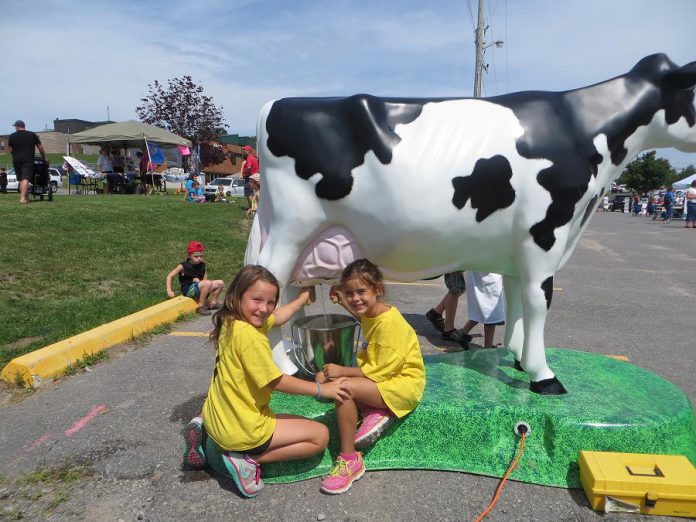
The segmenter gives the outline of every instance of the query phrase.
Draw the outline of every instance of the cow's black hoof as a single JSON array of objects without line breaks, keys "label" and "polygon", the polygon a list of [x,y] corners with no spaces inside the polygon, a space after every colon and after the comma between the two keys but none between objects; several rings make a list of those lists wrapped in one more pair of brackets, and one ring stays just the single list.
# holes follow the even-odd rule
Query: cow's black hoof
[{"label": "cow's black hoof", "polygon": [[555,377],[551,378],[536,382],[530,382],[530,391],[540,394],[545,395],[559,395],[568,393],[559,380]]},{"label": "cow's black hoof", "polygon": [[522,367],[520,362],[516,360],[514,362],[514,369],[520,371],[524,371]]}]

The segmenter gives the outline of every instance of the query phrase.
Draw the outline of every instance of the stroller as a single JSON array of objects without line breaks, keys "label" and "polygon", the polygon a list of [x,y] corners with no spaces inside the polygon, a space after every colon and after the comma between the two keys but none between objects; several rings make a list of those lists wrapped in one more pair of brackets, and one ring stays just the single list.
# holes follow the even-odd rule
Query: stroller
[{"label": "stroller", "polygon": [[49,163],[39,158],[35,158],[34,163],[34,179],[30,189],[31,193],[35,200],[38,196],[42,202],[45,195],[50,202],[53,200],[53,188],[50,182],[49,169]]}]

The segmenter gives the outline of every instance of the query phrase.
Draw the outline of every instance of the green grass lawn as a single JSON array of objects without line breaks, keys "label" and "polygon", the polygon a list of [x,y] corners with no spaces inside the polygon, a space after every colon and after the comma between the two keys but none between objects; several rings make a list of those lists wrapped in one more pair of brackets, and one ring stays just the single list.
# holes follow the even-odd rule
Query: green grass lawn
[{"label": "green grass lawn", "polygon": [[251,221],[242,214],[246,201],[239,198],[232,204],[187,204],[181,196],[138,195],[86,196],[57,196],[52,201],[34,202],[27,206],[19,206],[17,193],[0,196],[0,368],[15,357],[166,300],[165,277],[185,256],[186,244],[195,238],[206,245],[206,260],[211,278],[222,278],[228,284],[242,263]]}]

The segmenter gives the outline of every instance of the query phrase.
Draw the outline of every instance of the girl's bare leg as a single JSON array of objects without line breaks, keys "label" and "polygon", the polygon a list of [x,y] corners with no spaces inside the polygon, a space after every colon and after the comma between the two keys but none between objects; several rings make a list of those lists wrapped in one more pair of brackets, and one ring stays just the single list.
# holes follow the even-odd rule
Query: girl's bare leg
[{"label": "girl's bare leg", "polygon": [[362,377],[348,378],[348,385],[351,392],[351,398],[340,404],[336,401],[336,410],[340,439],[340,452],[346,454],[352,454],[355,450],[355,437],[357,425],[357,406],[356,402],[368,406],[375,408],[388,409],[381,396],[375,382],[367,378]]},{"label": "girl's bare leg", "polygon": [[264,463],[300,459],[306,458],[321,453],[327,447],[329,439],[329,432],[326,426],[318,422],[300,416],[285,414],[277,414],[276,426],[270,446],[263,454],[252,457],[259,463]]}]

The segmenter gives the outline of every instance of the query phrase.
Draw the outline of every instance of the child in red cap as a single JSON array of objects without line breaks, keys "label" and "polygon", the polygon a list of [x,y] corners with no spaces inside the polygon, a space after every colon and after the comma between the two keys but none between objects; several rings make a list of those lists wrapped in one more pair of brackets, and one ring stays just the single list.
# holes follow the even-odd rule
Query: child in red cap
[{"label": "child in red cap", "polygon": [[210,315],[211,311],[221,307],[217,302],[218,296],[224,286],[224,280],[209,280],[206,265],[203,261],[205,248],[203,244],[195,240],[190,242],[186,250],[187,258],[168,274],[166,281],[167,296],[172,298],[176,295],[172,289],[171,280],[178,274],[182,295],[192,298],[198,302],[197,312],[202,315]]}]

